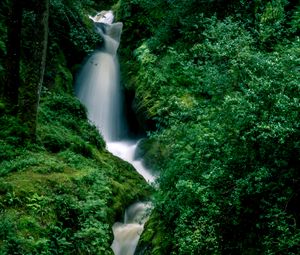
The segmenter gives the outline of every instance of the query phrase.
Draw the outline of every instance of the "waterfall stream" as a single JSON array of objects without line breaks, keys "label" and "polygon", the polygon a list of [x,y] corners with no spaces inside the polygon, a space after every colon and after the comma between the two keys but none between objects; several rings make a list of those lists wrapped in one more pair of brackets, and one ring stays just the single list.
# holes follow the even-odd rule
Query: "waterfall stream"
[{"label": "waterfall stream", "polygon": [[[82,69],[77,79],[75,91],[77,96],[86,107],[88,111],[88,118],[96,126],[106,142],[108,150],[113,154],[132,164],[135,168],[145,179],[149,183],[154,182],[155,178],[148,169],[145,168],[141,160],[135,158],[135,153],[138,143],[138,139],[134,140],[129,140],[127,133],[127,126],[122,107],[123,102],[119,78],[119,67],[116,52],[119,45],[122,28],[122,23],[112,23],[113,19],[113,15],[111,11],[102,11],[94,17],[90,17],[94,22],[97,32],[101,35],[104,40],[104,46],[102,50],[94,52],[88,59]],[[151,203],[141,202],[137,202],[127,208],[124,217],[124,223],[116,222],[113,226],[114,240],[111,247],[116,255],[133,255],[151,207]]]}]

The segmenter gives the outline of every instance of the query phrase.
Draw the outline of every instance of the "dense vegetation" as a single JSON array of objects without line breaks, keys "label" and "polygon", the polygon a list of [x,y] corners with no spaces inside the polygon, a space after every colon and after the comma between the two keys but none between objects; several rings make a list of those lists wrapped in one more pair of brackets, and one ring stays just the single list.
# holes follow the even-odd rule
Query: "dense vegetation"
[{"label": "dense vegetation", "polygon": [[149,194],[149,189],[145,188],[145,183],[130,165],[114,157],[104,150],[105,145],[96,128],[92,126],[87,122],[85,110],[77,99],[70,95],[53,93],[48,92],[40,107],[38,133],[39,141],[35,144],[24,142],[24,128],[15,118],[8,115],[1,117],[0,123],[2,128],[0,144],[1,148],[0,159],[0,237],[0,254],[112,254],[110,247],[113,238],[111,226],[116,219],[120,218],[125,207],[135,200],[145,197]]},{"label": "dense vegetation", "polygon": [[149,149],[145,154],[146,159],[160,171],[159,188],[155,198],[155,211],[142,238],[139,254],[300,254],[300,191],[299,187],[300,179],[299,165],[300,151],[300,81],[299,77],[300,57],[300,40],[298,36],[300,20],[300,6],[298,1],[276,0],[263,1],[259,0],[251,1],[236,0],[226,1],[208,1],[120,0],[118,16],[124,23],[122,54],[124,79],[125,86],[135,91],[137,112],[145,119],[146,128],[150,129]]},{"label": "dense vegetation", "polygon": [[[300,97],[300,40],[299,36],[300,12],[300,1],[276,0],[229,0],[149,0],[87,1],[50,0],[49,31],[46,66],[34,139],[20,116],[22,105],[7,99],[7,66],[9,31],[7,14],[16,0],[5,0],[0,2],[0,74],[1,91],[0,111],[1,115],[0,148],[0,254],[109,254],[112,235],[110,225],[129,202],[147,194],[142,181],[127,164],[113,157],[105,151],[103,141],[94,127],[87,123],[85,110],[72,95],[73,77],[85,54],[94,49],[100,40],[94,33],[86,15],[113,5],[118,20],[124,23],[120,53],[124,87],[135,94],[134,107],[140,122],[150,137],[141,144],[146,162],[160,172],[159,188],[154,197],[155,209],[143,233],[137,254],[300,254],[300,248],[300,163]],[[34,23],[31,1],[26,1],[22,17],[20,62],[18,60],[20,87],[19,96],[24,98],[31,69],[25,60],[34,42],[32,34]]]},{"label": "dense vegetation", "polygon": [[106,9],[112,3],[104,2],[50,0],[49,35],[46,67],[39,100],[38,118],[30,121],[37,127],[34,134],[29,130],[29,125],[21,119],[22,105],[20,101],[28,96],[28,83],[33,81],[31,74],[35,72],[31,63],[35,58],[28,57],[28,53],[35,54],[31,49],[33,44],[37,43],[33,31],[36,27],[35,21],[36,17],[30,6],[31,1],[27,1],[22,13],[21,40],[21,47],[14,71],[18,82],[16,91],[11,87],[9,92],[15,91],[16,101],[9,100],[7,89],[7,78],[9,71],[7,59],[9,59],[8,16],[15,1],[0,1],[0,29],[1,33],[0,44],[0,82],[1,86],[0,117],[0,254],[40,254],[112,254],[111,245],[113,237],[111,226],[116,220],[121,218],[126,205],[150,195],[149,189],[144,181],[129,164],[113,156],[105,150],[105,143],[95,127],[87,121],[86,110],[73,95],[73,77],[87,53],[92,51],[100,42],[87,18],[87,14],[94,14],[96,9]]}]

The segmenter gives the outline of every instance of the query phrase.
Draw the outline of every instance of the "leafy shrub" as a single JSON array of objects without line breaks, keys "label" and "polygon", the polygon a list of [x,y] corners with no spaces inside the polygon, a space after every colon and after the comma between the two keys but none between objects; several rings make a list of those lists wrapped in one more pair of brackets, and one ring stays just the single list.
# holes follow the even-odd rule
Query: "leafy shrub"
[{"label": "leafy shrub", "polygon": [[105,146],[104,140],[103,140],[95,126],[93,126],[87,122],[86,110],[79,100],[68,95],[62,94],[50,94],[41,106],[40,116],[40,121],[44,123],[39,130],[42,142],[50,151],[57,152],[71,147],[79,153],[82,152],[87,156],[91,156],[91,149],[87,143],[94,145],[99,149],[103,149]]},{"label": "leafy shrub", "polygon": [[2,128],[2,129],[0,133],[0,139],[5,141],[10,144],[17,147],[17,145],[25,145],[28,131],[20,122],[18,118],[5,114],[0,117],[0,124]]},{"label": "leafy shrub", "polygon": [[42,142],[46,149],[52,152],[59,152],[59,151],[67,149],[70,145],[70,140],[66,139],[66,135],[65,132],[68,132],[67,129],[57,126],[49,126],[44,128],[47,130],[41,130],[43,133],[41,137]]},{"label": "leafy shrub", "polygon": [[51,118],[61,116],[61,118],[64,118],[67,114],[67,116],[71,116],[77,119],[86,119],[86,110],[83,105],[79,102],[79,100],[67,94],[56,94],[58,93],[53,94],[51,93],[50,97],[43,101],[42,108],[47,109],[49,110],[43,114],[43,110],[42,110],[41,114],[42,119],[44,116],[47,120],[51,120]]},{"label": "leafy shrub", "polygon": [[14,158],[14,160],[6,160],[1,162],[0,164],[1,168],[0,175],[2,176],[6,175],[10,172],[24,171],[25,170],[32,166],[34,166],[38,165],[41,161],[41,159],[37,155],[29,153],[24,153],[20,155],[19,155]]},{"label": "leafy shrub", "polygon": [[15,148],[14,146],[2,140],[0,140],[0,145],[1,149],[0,154],[0,161],[7,160],[14,158],[15,154],[16,156]]}]

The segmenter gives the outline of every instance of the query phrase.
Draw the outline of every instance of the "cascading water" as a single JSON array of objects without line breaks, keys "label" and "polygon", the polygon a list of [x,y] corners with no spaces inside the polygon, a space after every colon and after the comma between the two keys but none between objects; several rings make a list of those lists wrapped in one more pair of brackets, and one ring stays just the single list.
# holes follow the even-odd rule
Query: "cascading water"
[{"label": "cascading water", "polygon": [[[116,54],[119,45],[122,28],[122,23],[113,23],[113,15],[112,11],[102,11],[94,17],[90,17],[94,22],[97,31],[102,37],[104,41],[104,48],[100,51],[94,52],[87,60],[78,77],[75,90],[77,96],[86,107],[88,111],[89,120],[94,123],[103,136],[106,142],[108,150],[115,155],[131,163],[144,178],[150,183],[154,181],[155,177],[145,168],[140,160],[135,159],[135,150],[139,140],[129,140],[127,136],[127,128],[126,121],[122,113],[122,97],[119,79],[119,67]],[[126,209],[124,223],[117,222],[113,225],[114,241],[111,247],[116,255],[133,255],[147,218],[148,212],[151,207],[151,203],[144,203],[138,202]]]},{"label": "cascading water", "polygon": [[113,226],[114,239],[113,243],[111,247],[116,255],[133,255],[135,251],[140,236],[143,231],[145,222],[147,221],[149,213],[151,209],[151,203],[147,203],[137,202],[127,208],[125,214],[124,219],[124,223],[116,222]]},{"label": "cascading water", "polygon": [[[96,23],[97,30],[104,39],[104,48],[100,51],[95,51],[88,59],[82,69],[76,83],[76,94],[82,103],[87,107],[89,120],[95,124],[107,142],[119,140],[126,131],[126,123],[123,118],[122,109],[121,105],[122,101],[119,78],[119,65],[116,53],[119,43],[120,36],[122,28],[122,23],[117,23],[113,25],[102,23]],[[114,38],[107,35],[111,31],[115,32]]]}]

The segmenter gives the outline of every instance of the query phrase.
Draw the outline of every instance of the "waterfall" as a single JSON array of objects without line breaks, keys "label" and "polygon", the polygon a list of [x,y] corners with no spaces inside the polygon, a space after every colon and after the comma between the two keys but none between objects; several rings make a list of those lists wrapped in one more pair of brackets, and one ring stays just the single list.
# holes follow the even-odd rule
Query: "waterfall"
[{"label": "waterfall", "polygon": [[[113,23],[113,15],[112,11],[102,11],[94,17],[90,17],[94,22],[96,30],[100,34],[104,41],[104,46],[102,50],[95,51],[86,61],[77,79],[75,90],[77,96],[80,100],[87,108],[89,120],[96,126],[106,142],[108,150],[115,155],[131,163],[142,176],[150,183],[155,180],[155,176],[150,173],[143,165],[141,160],[135,158],[135,151],[139,140],[130,140],[127,136],[127,127],[126,120],[123,116],[123,111],[122,106],[123,102],[119,78],[119,66],[116,53],[119,45],[122,28],[122,23]],[[124,218],[124,223],[118,222],[113,225],[114,241],[111,247],[116,255],[133,255],[147,218],[148,212],[151,207],[151,203],[139,202],[127,207]]]},{"label": "waterfall", "polygon": [[113,243],[111,247],[116,255],[133,255],[135,251],[140,236],[144,228],[144,223],[148,220],[149,211],[152,207],[151,203],[145,203],[137,202],[127,208],[125,214],[124,219],[124,223],[116,222],[113,226],[114,239]]},{"label": "waterfall", "polygon": [[[88,117],[90,121],[94,123],[107,142],[119,140],[126,132],[126,123],[123,117],[122,110],[122,97],[119,79],[119,65],[116,53],[119,43],[119,39],[122,28],[122,23],[117,23],[112,25],[101,23],[96,25],[97,32],[104,38],[104,49],[96,51],[88,58],[77,79],[75,90],[76,94],[80,100],[86,107],[88,110]],[[114,31],[114,38],[105,33],[111,33]]]}]

